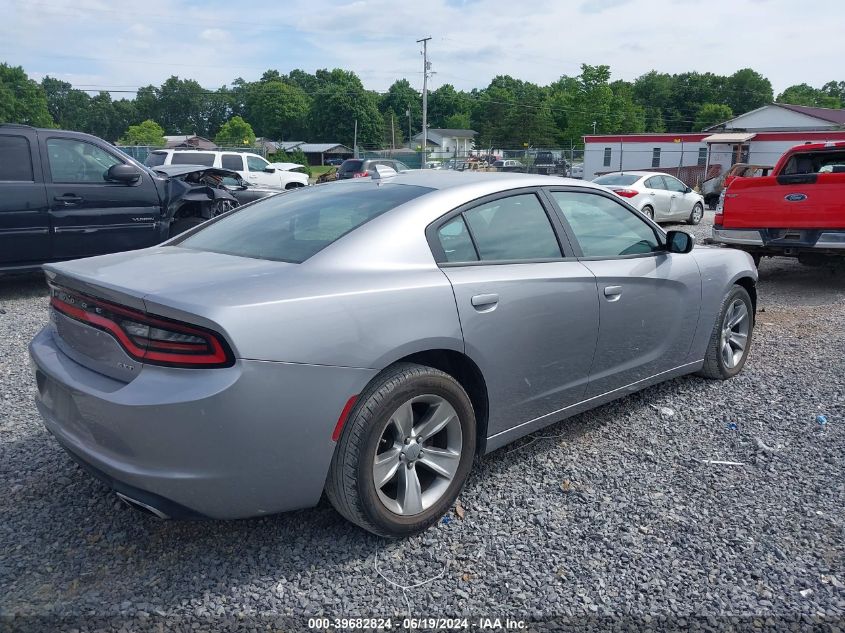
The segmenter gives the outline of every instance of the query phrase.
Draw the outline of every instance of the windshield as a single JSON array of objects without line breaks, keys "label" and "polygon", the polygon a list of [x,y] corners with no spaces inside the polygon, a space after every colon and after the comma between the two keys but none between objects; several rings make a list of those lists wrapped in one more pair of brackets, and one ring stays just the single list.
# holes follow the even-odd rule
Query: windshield
[{"label": "windshield", "polygon": [[314,187],[266,199],[223,217],[174,245],[194,249],[252,258],[300,263],[348,233],[381,214],[430,191],[427,187],[372,182],[351,186]]},{"label": "windshield", "polygon": [[593,180],[594,183],[604,185],[612,185],[629,186],[638,181],[641,177],[640,175],[622,174],[610,174],[608,175],[602,176]]}]

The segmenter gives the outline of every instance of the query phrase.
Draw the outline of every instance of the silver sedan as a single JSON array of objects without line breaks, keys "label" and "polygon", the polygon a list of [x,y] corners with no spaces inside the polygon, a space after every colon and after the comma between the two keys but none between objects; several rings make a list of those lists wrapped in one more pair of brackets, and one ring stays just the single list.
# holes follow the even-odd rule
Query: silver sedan
[{"label": "silver sedan", "polygon": [[748,358],[754,322],[757,273],[749,254],[735,250],[696,247],[686,232],[665,232],[607,189],[580,181],[528,175],[421,171],[389,174],[281,194],[232,211],[154,248],[44,266],[51,290],[50,322],[31,343],[39,408],[47,428],[70,455],[132,505],[161,517],[201,516],[224,519],[260,515],[315,505],[324,491],[342,516],[379,535],[402,536],[427,528],[451,507],[465,482],[474,459],[545,426],[656,383],[693,372],[718,380],[736,376]]},{"label": "silver sedan", "polygon": [[605,186],[650,218],[658,222],[683,221],[693,225],[699,224],[704,215],[704,198],[678,179],[670,175],[657,172],[625,171],[603,175],[593,180],[594,183]]}]

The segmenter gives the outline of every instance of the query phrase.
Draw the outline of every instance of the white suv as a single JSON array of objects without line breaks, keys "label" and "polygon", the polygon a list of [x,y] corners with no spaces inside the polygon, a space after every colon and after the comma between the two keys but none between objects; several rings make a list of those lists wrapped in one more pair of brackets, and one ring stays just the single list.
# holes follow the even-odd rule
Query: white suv
[{"label": "white suv", "polygon": [[284,170],[272,165],[258,154],[241,152],[185,149],[163,149],[151,152],[144,163],[152,168],[163,165],[198,165],[228,169],[238,172],[247,182],[259,186],[277,189],[291,189],[309,185],[307,174],[295,171]]}]

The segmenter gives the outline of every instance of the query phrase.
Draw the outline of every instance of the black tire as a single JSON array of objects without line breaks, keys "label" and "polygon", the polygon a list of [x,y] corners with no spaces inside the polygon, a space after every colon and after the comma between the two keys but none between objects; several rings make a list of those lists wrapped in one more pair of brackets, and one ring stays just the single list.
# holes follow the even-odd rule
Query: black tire
[{"label": "black tire", "polygon": [[649,205],[645,205],[647,206],[644,206],[641,212],[647,217],[653,221],[654,219],[654,212],[653,208]]},{"label": "black tire", "polygon": [[290,182],[285,186],[285,190],[292,190],[304,187],[305,186],[301,183],[297,182]]},{"label": "black tire", "polygon": [[181,218],[173,221],[170,226],[169,233],[169,237],[173,237],[199,225],[208,220],[200,217],[188,217],[186,218]]},{"label": "black tire", "polygon": [[689,225],[698,225],[701,221],[703,217],[704,213],[703,207],[700,203],[696,203],[693,208],[689,217],[687,221]]},{"label": "black tire", "polygon": [[[391,538],[408,536],[426,529],[449,510],[466,482],[475,455],[476,433],[475,415],[470,399],[459,383],[451,376],[437,369],[412,363],[399,363],[384,370],[360,395],[346,422],[336,447],[326,484],[326,493],[334,508],[348,520],[377,535]],[[372,474],[372,466],[385,424],[397,409],[411,398],[423,394],[432,394],[441,397],[451,404],[459,418],[463,441],[457,471],[449,486],[438,500],[421,513],[405,516],[390,511],[379,498]]]},{"label": "black tire", "polygon": [[[703,367],[696,374],[703,377],[716,380],[724,380],[734,377],[742,370],[747,360],[752,344],[754,321],[754,314],[752,301],[747,291],[739,285],[734,285],[729,293],[723,299],[708,345]],[[744,303],[750,320],[747,338],[742,357],[735,367],[727,367],[721,352],[722,344],[722,331],[724,326],[726,314],[729,308],[737,299]]]},{"label": "black tire", "polygon": [[754,260],[755,267],[759,268],[762,259],[762,255],[760,254],[752,254],[753,262]]}]

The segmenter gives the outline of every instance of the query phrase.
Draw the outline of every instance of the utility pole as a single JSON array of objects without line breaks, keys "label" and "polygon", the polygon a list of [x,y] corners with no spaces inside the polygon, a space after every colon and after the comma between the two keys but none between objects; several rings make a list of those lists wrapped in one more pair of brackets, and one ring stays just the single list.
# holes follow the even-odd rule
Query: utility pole
[{"label": "utility pole", "polygon": [[353,157],[358,158],[357,135],[357,117],[354,121],[354,126],[353,149]]},{"label": "utility pole", "polygon": [[422,97],[422,149],[423,151],[421,167],[424,170],[427,157],[427,80],[429,76],[430,63],[427,58],[427,42],[433,38],[428,37],[417,41],[417,43],[423,43],[424,73],[424,79]]},{"label": "utility pole", "polygon": [[391,112],[391,132],[392,138],[391,147],[392,151],[395,150],[395,137],[394,116],[392,109]]},{"label": "utility pole", "polygon": [[406,113],[408,117],[408,130],[409,128],[408,137],[408,148],[412,150],[412,134],[411,109],[410,104],[408,104]]}]

